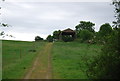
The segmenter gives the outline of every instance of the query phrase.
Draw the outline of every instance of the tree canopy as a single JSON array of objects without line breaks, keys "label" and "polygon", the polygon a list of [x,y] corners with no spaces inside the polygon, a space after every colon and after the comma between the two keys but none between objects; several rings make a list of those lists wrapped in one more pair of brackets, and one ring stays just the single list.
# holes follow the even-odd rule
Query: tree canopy
[{"label": "tree canopy", "polygon": [[61,32],[61,30],[57,30],[59,31],[54,31],[53,34],[53,38],[55,39],[59,39],[59,36]]},{"label": "tree canopy", "polygon": [[81,42],[82,41],[90,40],[93,36],[93,33],[87,30],[82,30],[80,33]]},{"label": "tree canopy", "polygon": [[89,21],[88,22],[86,21],[80,21],[80,25],[79,23],[75,28],[76,28],[76,32],[77,30],[78,32],[82,30],[87,30],[91,32],[95,32],[94,29],[95,24]]},{"label": "tree canopy", "polygon": [[112,33],[112,28],[109,23],[104,23],[106,24],[101,25],[99,32],[101,36],[106,36]]},{"label": "tree canopy", "polygon": [[44,39],[39,36],[36,36],[35,39],[35,41],[39,41]]},{"label": "tree canopy", "polygon": [[52,42],[53,42],[53,36],[49,35],[48,34],[47,41]]}]

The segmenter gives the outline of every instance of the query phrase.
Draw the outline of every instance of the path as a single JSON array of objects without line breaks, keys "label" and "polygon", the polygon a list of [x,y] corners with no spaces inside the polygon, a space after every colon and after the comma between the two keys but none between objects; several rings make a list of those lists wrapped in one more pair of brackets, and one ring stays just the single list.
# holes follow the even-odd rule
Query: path
[{"label": "path", "polygon": [[32,69],[31,67],[28,73],[27,73],[24,79],[52,79],[52,72],[51,68],[52,70],[51,65],[51,53],[52,43],[47,43],[40,52],[36,58],[33,64]]}]

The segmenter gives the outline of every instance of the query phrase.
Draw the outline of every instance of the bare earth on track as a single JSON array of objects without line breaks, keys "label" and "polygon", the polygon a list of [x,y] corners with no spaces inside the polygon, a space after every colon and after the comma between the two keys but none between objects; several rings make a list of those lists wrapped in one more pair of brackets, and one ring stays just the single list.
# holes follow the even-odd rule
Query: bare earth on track
[{"label": "bare earth on track", "polygon": [[47,43],[40,52],[37,56],[32,66],[28,72],[25,76],[24,79],[52,79],[52,75],[51,60],[51,53],[52,43]]}]

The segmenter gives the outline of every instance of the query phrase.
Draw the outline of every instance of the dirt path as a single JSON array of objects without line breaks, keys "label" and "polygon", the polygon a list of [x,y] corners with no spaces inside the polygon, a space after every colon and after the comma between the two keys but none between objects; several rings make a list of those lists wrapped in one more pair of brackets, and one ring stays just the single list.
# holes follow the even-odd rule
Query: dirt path
[{"label": "dirt path", "polygon": [[40,52],[36,58],[36,59],[33,64],[32,69],[31,67],[29,71],[24,78],[25,79],[52,79],[52,73],[51,58],[51,53],[52,43],[47,43],[44,47]]}]

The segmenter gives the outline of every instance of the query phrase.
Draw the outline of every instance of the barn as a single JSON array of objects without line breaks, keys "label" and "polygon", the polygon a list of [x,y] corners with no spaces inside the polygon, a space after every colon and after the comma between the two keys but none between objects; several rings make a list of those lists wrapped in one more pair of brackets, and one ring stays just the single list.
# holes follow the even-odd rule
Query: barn
[{"label": "barn", "polygon": [[76,37],[76,31],[69,28],[67,29],[66,29],[62,31],[61,32],[59,36],[59,39],[62,40],[62,37],[65,36],[69,36],[73,38],[74,40]]}]

